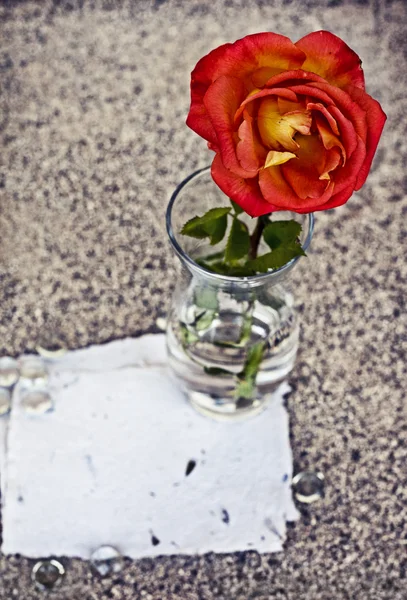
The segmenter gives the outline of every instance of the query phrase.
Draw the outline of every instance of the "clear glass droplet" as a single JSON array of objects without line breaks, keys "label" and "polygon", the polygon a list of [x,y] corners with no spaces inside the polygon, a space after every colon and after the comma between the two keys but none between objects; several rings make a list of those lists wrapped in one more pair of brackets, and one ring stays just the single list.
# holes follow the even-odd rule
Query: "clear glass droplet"
[{"label": "clear glass droplet", "polygon": [[11,408],[11,393],[9,389],[4,388],[0,388],[0,417],[9,413]]},{"label": "clear glass droplet", "polygon": [[23,356],[19,359],[20,368],[20,374],[21,382],[26,386],[32,386],[45,385],[48,381],[48,369],[42,357],[33,355]]},{"label": "clear glass droplet", "polygon": [[309,471],[299,472],[293,479],[292,484],[295,498],[302,503],[310,504],[315,502],[322,498],[324,494],[324,477],[322,473]]},{"label": "clear glass droplet", "polygon": [[41,357],[51,360],[59,359],[60,358],[66,354],[68,350],[65,348],[54,348],[50,349],[40,346],[36,346],[36,350]]},{"label": "clear glass droplet", "polygon": [[21,398],[21,402],[24,409],[27,413],[34,414],[38,415],[43,414],[53,409],[53,402],[51,396],[47,390],[35,389],[23,391]]},{"label": "clear glass droplet", "polygon": [[11,357],[7,356],[0,358],[0,386],[5,387],[11,387],[18,381],[19,377],[19,366],[17,361]]},{"label": "clear glass droplet", "polygon": [[48,560],[46,561],[39,561],[33,566],[31,577],[37,588],[44,591],[51,590],[55,587],[60,585],[65,574],[65,570],[62,564],[56,560]]},{"label": "clear glass droplet", "polygon": [[96,549],[91,555],[90,559],[92,568],[102,577],[120,572],[123,568],[124,564],[123,557],[117,549],[107,544]]}]

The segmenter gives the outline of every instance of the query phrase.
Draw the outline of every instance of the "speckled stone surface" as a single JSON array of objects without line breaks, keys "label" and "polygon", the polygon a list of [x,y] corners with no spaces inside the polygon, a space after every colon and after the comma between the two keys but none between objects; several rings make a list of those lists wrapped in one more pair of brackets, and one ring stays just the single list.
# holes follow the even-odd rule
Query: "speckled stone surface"
[{"label": "speckled stone surface", "polygon": [[[303,323],[301,351],[292,379],[294,390],[288,401],[296,470],[318,467],[326,476],[326,497],[321,503],[302,510],[302,519],[290,529],[284,554],[260,556],[251,552],[228,556],[182,557],[126,562],[126,570],[113,578],[95,579],[85,561],[61,559],[68,570],[65,585],[52,595],[55,600],[137,600],[267,600],[398,600],[407,599],[407,492],[406,327],[407,243],[406,4],[403,0],[329,1],[252,0],[93,2],[56,0],[40,2],[3,2],[0,8],[1,26],[0,75],[1,82],[0,353],[16,354],[39,345],[63,344],[73,348],[154,330],[156,316],[164,315],[175,279],[175,262],[165,238],[164,209],[173,187],[189,173],[211,161],[205,143],[183,125],[189,102],[189,73],[199,58],[215,46],[267,28],[296,39],[313,30],[327,28],[344,38],[363,58],[369,93],[380,100],[389,118],[367,185],[344,207],[318,216],[312,250],[291,275]],[[0,600],[32,600],[44,597],[30,583],[31,561],[18,557],[0,558]]]}]

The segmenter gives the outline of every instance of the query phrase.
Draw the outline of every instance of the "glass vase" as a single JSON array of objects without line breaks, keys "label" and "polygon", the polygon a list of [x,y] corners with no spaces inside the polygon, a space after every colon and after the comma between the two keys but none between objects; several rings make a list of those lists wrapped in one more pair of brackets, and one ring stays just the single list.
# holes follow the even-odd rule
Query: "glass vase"
[{"label": "glass vase", "polygon": [[[170,368],[193,406],[204,415],[220,419],[227,419],[256,414],[265,407],[273,391],[288,375],[294,366],[299,340],[299,322],[293,304],[293,297],[283,284],[298,261],[299,256],[277,270],[256,276],[236,277],[210,272],[199,264],[200,259],[218,251],[219,246],[211,247],[208,241],[180,235],[181,228],[187,220],[214,207],[230,206],[230,201],[212,180],[209,167],[192,174],[179,185],[172,196],[167,211],[167,231],[173,248],[180,260],[180,275],[176,284],[167,323],[167,345]],[[311,242],[313,226],[313,214],[300,215],[288,212],[277,212],[278,220],[295,219],[302,224],[301,243],[305,251]],[[247,225],[252,228],[250,216],[244,215]],[[259,250],[269,251],[268,247]]]}]

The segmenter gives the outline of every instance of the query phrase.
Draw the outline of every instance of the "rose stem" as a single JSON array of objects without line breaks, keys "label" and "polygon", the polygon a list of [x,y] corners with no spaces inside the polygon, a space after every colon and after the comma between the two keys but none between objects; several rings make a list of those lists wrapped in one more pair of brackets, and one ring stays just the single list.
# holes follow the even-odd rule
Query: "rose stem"
[{"label": "rose stem", "polygon": [[261,238],[266,222],[266,220],[261,217],[258,217],[256,225],[251,236],[250,235],[250,240],[249,259],[252,260],[256,258],[259,245]]}]

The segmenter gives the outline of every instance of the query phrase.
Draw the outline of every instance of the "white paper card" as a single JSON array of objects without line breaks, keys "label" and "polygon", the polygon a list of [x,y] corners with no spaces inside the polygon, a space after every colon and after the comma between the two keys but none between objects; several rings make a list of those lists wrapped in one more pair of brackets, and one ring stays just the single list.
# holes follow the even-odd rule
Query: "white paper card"
[{"label": "white paper card", "polygon": [[[3,553],[18,553],[31,557],[61,555],[88,558],[96,547],[106,544],[115,546],[125,555],[134,558],[164,554],[198,554],[208,552],[228,552],[253,549],[263,552],[281,551],[287,520],[297,519],[297,513],[291,497],[292,456],[289,443],[288,420],[282,397],[289,387],[284,383],[273,397],[267,409],[257,417],[236,423],[218,423],[195,413],[170,377],[165,366],[165,343],[163,335],[150,335],[72,352],[50,365],[50,390],[55,403],[54,411],[39,415],[26,414],[21,405],[18,385],[15,390],[7,440],[6,477],[2,477]],[[187,463],[192,471],[186,476]]]}]

